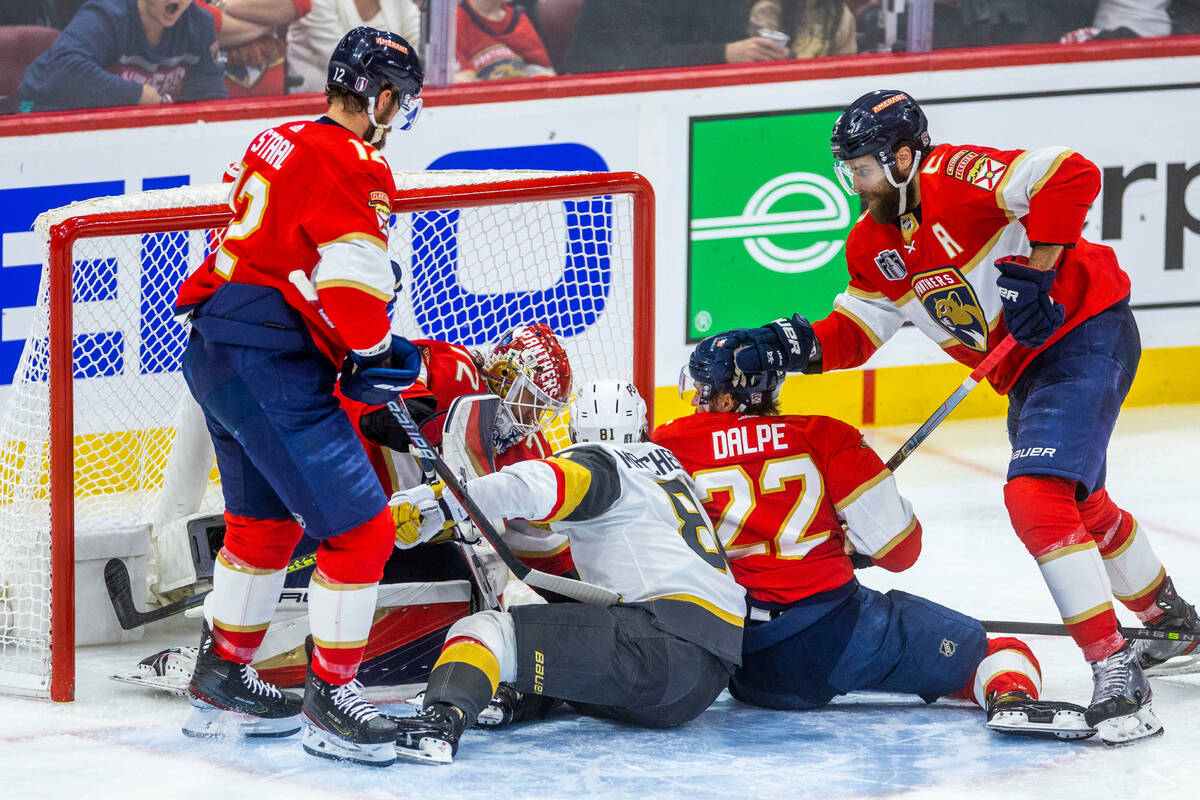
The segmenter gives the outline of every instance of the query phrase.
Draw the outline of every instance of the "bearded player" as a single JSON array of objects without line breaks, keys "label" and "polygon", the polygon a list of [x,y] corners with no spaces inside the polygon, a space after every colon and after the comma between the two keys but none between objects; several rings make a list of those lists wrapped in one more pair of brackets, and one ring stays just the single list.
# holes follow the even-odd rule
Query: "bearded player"
[{"label": "bearded player", "polygon": [[1138,329],[1129,306],[1130,283],[1111,249],[1081,238],[1086,212],[1100,189],[1100,170],[1086,158],[1063,147],[1022,150],[931,144],[924,112],[907,93],[885,89],[866,94],[847,107],[834,125],[832,147],[842,185],[868,207],[846,241],[850,282],[829,316],[811,325],[798,315],[755,329],[734,332],[726,339],[738,367],[753,372],[770,366],[809,374],[861,365],[907,320],[960,362],[973,367],[1010,335],[1017,343],[987,377],[998,393],[1009,395],[1008,430],[1012,451],[1003,495],[1014,530],[1037,564],[1067,628],[1092,668],[1095,687],[1086,717],[1107,743],[1122,744],[1161,733],[1145,672],[1192,651],[1197,644],[1166,639],[1125,642],[1111,600],[1117,598],[1152,629],[1200,631],[1196,610],[1180,598],[1147,537],[1130,514],[1117,507],[1105,489],[1107,446],[1121,405],[1132,382],[1140,356]]},{"label": "bearded player", "polygon": [[[335,382],[347,397],[369,403],[392,401],[417,375],[418,352],[409,342],[392,334],[386,306],[393,298],[395,278],[386,250],[393,184],[391,170],[379,150],[393,121],[407,129],[419,114],[423,71],[413,48],[395,34],[364,27],[349,31],[335,49],[329,65],[326,115],[317,120],[286,123],[258,134],[247,150],[229,198],[235,215],[214,252],[180,287],[177,310],[188,315],[193,329],[181,364],[188,386],[202,408],[215,448],[225,504],[226,536],[215,567],[197,664],[188,689],[194,711],[183,727],[187,735],[209,737],[235,730],[250,736],[287,736],[299,731],[301,712],[307,723],[303,746],[310,754],[378,766],[393,763],[394,726],[363,698],[356,676],[375,609],[378,586],[395,534],[387,500],[352,424],[334,396]],[[259,679],[250,665],[271,621],[291,553],[304,532],[321,541],[309,590],[309,620],[315,644],[302,701]],[[315,285],[316,304],[305,298]]]},{"label": "bearded player", "polygon": [[747,703],[774,709],[816,709],[840,694],[862,690],[916,694],[928,703],[942,696],[966,697],[986,709],[988,727],[1004,733],[1068,739],[1084,739],[1096,733],[1085,721],[1082,706],[1038,699],[1042,673],[1033,652],[1017,638],[987,638],[979,621],[899,589],[883,594],[857,582],[850,554],[895,573],[910,568],[920,554],[922,530],[909,502],[899,494],[893,476],[855,428],[825,416],[779,415],[776,394],[786,374],[781,369],[743,374],[734,384],[731,351],[721,349],[722,336],[702,340],[691,356],[688,369],[696,390],[693,402],[699,412],[656,428],[652,440],[671,450],[693,477],[737,580],[747,591],[749,612],[740,668],[729,685],[733,696]]}]

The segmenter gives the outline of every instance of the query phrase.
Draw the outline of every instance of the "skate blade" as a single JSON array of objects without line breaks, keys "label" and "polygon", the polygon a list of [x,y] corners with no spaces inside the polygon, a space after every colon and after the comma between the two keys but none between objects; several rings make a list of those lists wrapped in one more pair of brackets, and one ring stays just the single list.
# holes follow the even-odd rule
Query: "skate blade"
[{"label": "skate blade", "polygon": [[1100,738],[1106,745],[1116,747],[1129,745],[1164,734],[1164,727],[1153,712],[1151,706],[1148,704],[1133,714],[1101,721],[1095,725]]},{"label": "skate blade", "polygon": [[182,727],[183,734],[193,738],[215,739],[234,738],[283,738],[299,733],[301,726],[299,715],[281,718],[264,718],[222,709],[207,704],[199,705],[193,704],[192,712]]},{"label": "skate blade", "polygon": [[305,727],[305,732],[302,745],[304,750],[311,755],[332,760],[349,762],[372,767],[390,767],[396,760],[395,748],[393,742],[373,743],[357,743],[348,741],[308,723]]},{"label": "skate blade", "polygon": [[111,680],[129,684],[152,690],[161,691],[180,696],[187,696],[187,688],[191,677],[151,676],[139,672],[135,673],[114,674],[109,676]]},{"label": "skate blade", "polygon": [[1051,720],[1047,722],[1031,721],[1026,713],[1019,711],[1002,711],[997,713],[986,723],[989,728],[1003,734],[1045,739],[1053,739],[1065,741],[1082,740],[1093,736],[1098,732],[1086,723],[1083,711],[1063,709],[1056,712]]},{"label": "skate blade", "polygon": [[398,744],[395,747],[395,753],[398,758],[422,763],[437,764],[451,764],[453,759],[453,750],[448,742],[430,737],[422,737],[415,748],[406,747]]},{"label": "skate blade", "polygon": [[1143,668],[1147,677],[1161,677],[1200,673],[1200,654],[1193,653],[1175,657],[1155,666]]}]

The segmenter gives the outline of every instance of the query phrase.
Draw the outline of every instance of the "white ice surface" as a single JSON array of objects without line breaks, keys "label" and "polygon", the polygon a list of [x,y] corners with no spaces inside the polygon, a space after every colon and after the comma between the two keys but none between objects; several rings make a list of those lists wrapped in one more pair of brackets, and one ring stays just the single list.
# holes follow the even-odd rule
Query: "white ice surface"
[{"label": "white ice surface", "polygon": [[[334,764],[304,755],[297,738],[253,744],[196,742],[179,734],[186,701],[107,681],[106,674],[131,669],[137,659],[167,644],[192,643],[194,623],[179,619],[135,646],[80,648],[77,702],[64,704],[0,697],[0,798],[209,798],[213,800],[400,797],[557,798],[617,797],[754,798],[884,796],[1025,798],[1196,797],[1200,742],[1200,675],[1154,679],[1155,709],[1168,730],[1164,737],[1123,749],[1108,749],[1096,741],[1064,743],[1011,739],[987,731],[981,711],[968,704],[942,701],[931,706],[897,695],[850,695],[819,711],[784,713],[753,709],[724,696],[695,722],[673,731],[640,731],[560,711],[545,723],[520,726],[505,732],[468,731],[454,765],[444,767],[402,763],[384,770]],[[1001,420],[948,422],[897,471],[902,491],[912,500],[925,529],[925,550],[917,566],[898,576],[873,568],[859,578],[876,589],[904,588],[982,618],[1054,621],[1053,605],[1034,565],[1012,533],[1002,505],[1001,487],[1008,450]],[[1114,499],[1138,518],[1186,599],[1200,600],[1200,492],[1192,475],[1200,437],[1200,406],[1178,406],[1124,411],[1111,449],[1108,486]],[[1089,670],[1068,639],[1028,637],[1044,666],[1044,696],[1087,703],[1091,684]],[[912,430],[907,428],[874,430],[868,436],[886,458]]]}]

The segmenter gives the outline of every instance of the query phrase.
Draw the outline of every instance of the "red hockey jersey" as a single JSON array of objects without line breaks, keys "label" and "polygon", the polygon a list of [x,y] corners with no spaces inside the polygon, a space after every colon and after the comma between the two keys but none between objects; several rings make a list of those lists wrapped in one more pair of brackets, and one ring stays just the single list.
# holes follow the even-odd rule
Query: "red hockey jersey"
[{"label": "red hockey jersey", "polygon": [[[348,349],[367,349],[381,342],[391,328],[385,306],[393,297],[394,277],[386,258],[360,263],[347,260],[317,270],[321,247],[357,239],[386,252],[394,183],[390,167],[376,149],[340,125],[324,120],[286,123],[258,134],[247,150],[228,199],[236,217],[220,235],[219,245],[180,288],[176,309],[183,312],[203,302],[226,281],[274,287],[304,316],[318,346],[339,366]],[[288,275],[299,268],[315,285],[322,304],[335,327],[331,327],[288,280]]]},{"label": "red hockey jersey", "polygon": [[1006,335],[994,261],[1009,255],[1029,256],[1032,244],[1054,244],[1066,246],[1050,296],[1066,310],[1065,322],[1041,349],[1018,346],[987,376],[997,391],[1006,394],[1027,363],[1081,322],[1130,295],[1130,284],[1112,249],[1081,238],[1086,211],[1100,189],[1100,173],[1093,163],[1064,147],[1005,151],[973,145],[939,145],[924,159],[919,176],[920,205],[896,224],[880,224],[866,213],[857,221],[846,243],[850,283],[835,300],[833,313],[814,324],[826,371],[860,365],[908,320],[958,361],[973,368]]},{"label": "red hockey jersey", "polygon": [[829,417],[791,415],[774,417],[716,413],[697,413],[662,425],[653,432],[652,440],[672,451],[694,480],[726,552],[738,583],[745,587],[752,599],[772,603],[788,603],[839,587],[851,579],[854,572],[844,547],[847,536],[858,552],[872,557],[878,565],[896,572],[911,566],[919,553],[921,529],[909,503],[900,496],[891,473],[854,427]]}]

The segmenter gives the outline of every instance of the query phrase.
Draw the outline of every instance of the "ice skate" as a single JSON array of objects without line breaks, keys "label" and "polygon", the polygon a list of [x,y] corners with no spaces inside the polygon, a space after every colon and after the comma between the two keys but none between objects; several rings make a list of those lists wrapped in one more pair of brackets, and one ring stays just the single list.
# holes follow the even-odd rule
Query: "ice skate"
[{"label": "ice skate", "polygon": [[1150,629],[1163,634],[1161,639],[1140,639],[1134,641],[1134,648],[1141,666],[1148,677],[1200,672],[1200,653],[1196,653],[1198,642],[1173,640],[1169,638],[1170,632],[1177,631],[1200,632],[1200,617],[1193,606],[1187,603],[1176,593],[1171,578],[1167,577],[1160,588],[1155,604],[1165,613],[1160,619],[1146,626]]},{"label": "ice skate", "polygon": [[363,696],[363,685],[357,680],[339,686],[325,681],[316,675],[310,666],[307,678],[303,707],[306,725],[302,746],[306,752],[320,757],[378,767],[390,766],[395,760],[394,742],[396,735],[396,725]]},{"label": "ice skate", "polygon": [[1085,709],[1079,705],[1059,701],[1035,700],[1022,691],[1011,691],[1001,694],[991,693],[987,699],[987,725],[990,729],[1005,734],[1064,740],[1076,740],[1090,738],[1097,731],[1085,721]]},{"label": "ice skate", "polygon": [[254,667],[226,660],[214,652],[212,631],[205,622],[195,668],[187,688],[193,711],[182,727],[185,735],[201,738],[217,738],[233,735],[249,737],[284,737],[300,732],[300,699],[259,678]]},{"label": "ice skate", "polygon": [[420,714],[411,717],[393,718],[397,728],[395,751],[397,757],[426,763],[449,764],[456,753],[458,742],[466,726],[463,712],[455,706],[443,703],[435,703]]},{"label": "ice skate", "polygon": [[534,694],[519,692],[511,683],[501,682],[493,698],[480,714],[476,723],[478,727],[489,729],[502,728],[514,723],[535,719],[542,719],[562,701],[556,699]]},{"label": "ice skate", "polygon": [[1128,644],[1107,658],[1092,663],[1094,690],[1091,702],[1085,714],[1087,724],[1096,729],[1105,744],[1115,746],[1130,744],[1139,740],[1159,735],[1164,732],[1162,724],[1153,713],[1151,705],[1152,692],[1132,644]]},{"label": "ice skate", "polygon": [[183,696],[187,696],[189,682],[194,671],[199,649],[195,647],[171,647],[151,655],[139,661],[135,671],[110,675],[112,680]]}]

